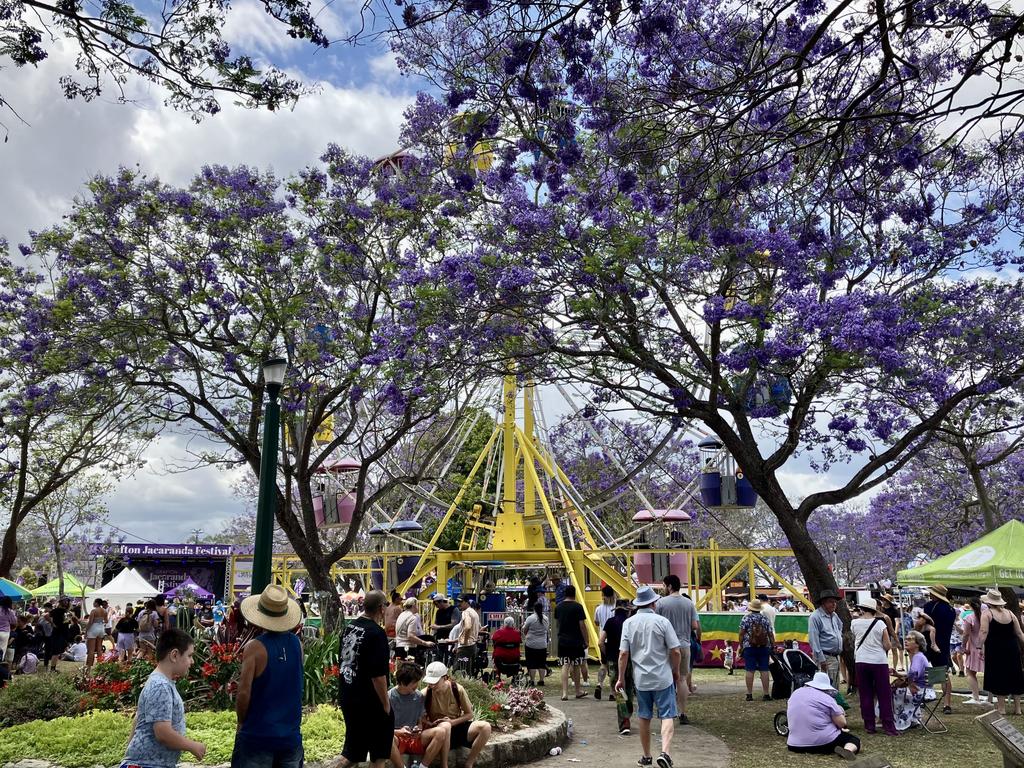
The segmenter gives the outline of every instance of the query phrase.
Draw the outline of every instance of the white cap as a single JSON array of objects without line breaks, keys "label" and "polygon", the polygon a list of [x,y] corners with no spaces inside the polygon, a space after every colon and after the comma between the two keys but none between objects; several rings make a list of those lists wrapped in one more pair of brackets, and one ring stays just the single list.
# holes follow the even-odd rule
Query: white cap
[{"label": "white cap", "polygon": [[439,661],[434,661],[427,666],[425,673],[424,682],[429,685],[435,684],[448,674],[448,669],[445,664]]}]

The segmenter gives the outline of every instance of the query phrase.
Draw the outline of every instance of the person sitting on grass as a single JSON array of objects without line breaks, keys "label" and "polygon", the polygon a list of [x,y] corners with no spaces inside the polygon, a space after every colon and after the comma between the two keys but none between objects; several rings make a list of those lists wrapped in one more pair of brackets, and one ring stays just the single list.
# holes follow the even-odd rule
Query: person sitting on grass
[{"label": "person sitting on grass", "polygon": [[88,651],[86,642],[82,636],[79,634],[75,636],[74,641],[67,651],[60,656],[61,660],[82,663],[86,661]]},{"label": "person sitting on grass", "polygon": [[205,744],[186,737],[186,729],[184,704],[174,681],[186,676],[192,663],[194,645],[190,634],[178,629],[170,629],[161,634],[156,645],[156,667],[147,679],[139,698],[134,727],[121,768],[176,768],[182,751],[189,751],[201,763],[206,753]]},{"label": "person sitting on grass", "polygon": [[828,672],[818,671],[812,680],[792,693],[788,703],[787,714],[789,729],[787,745],[789,751],[797,753],[822,754],[827,755],[836,754],[847,760],[855,760],[860,748],[860,740],[848,731],[844,710],[837,702]]},{"label": "person sitting on grass", "polygon": [[465,746],[470,749],[464,768],[473,768],[477,759],[491,736],[491,725],[484,721],[473,721],[473,707],[465,688],[450,678],[445,664],[436,661],[427,666],[424,682],[429,686],[425,698],[425,705],[430,726],[434,727],[447,722],[451,727],[450,746],[454,750]]},{"label": "person sitting on grass", "polygon": [[391,761],[396,768],[404,768],[402,756],[407,754],[420,757],[414,765],[428,768],[437,757],[439,766],[447,766],[450,747],[451,726],[447,721],[432,727],[426,717],[425,696],[416,689],[424,676],[423,669],[414,661],[406,660],[399,663],[395,676],[397,685],[388,691],[391,709],[394,714],[395,733]]}]

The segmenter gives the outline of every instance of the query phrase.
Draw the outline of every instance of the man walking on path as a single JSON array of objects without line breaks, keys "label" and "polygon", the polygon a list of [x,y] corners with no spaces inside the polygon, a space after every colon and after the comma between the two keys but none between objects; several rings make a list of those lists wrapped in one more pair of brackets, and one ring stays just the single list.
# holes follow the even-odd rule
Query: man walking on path
[{"label": "man walking on path", "polygon": [[260,594],[251,596],[242,601],[241,610],[246,622],[264,631],[244,646],[236,702],[238,728],[231,760],[231,768],[301,768],[304,758],[301,730],[303,692],[303,658],[301,642],[293,632],[302,620],[300,607],[280,585],[270,585]]},{"label": "man walking on path", "polygon": [[[923,612],[932,618],[935,628],[935,642],[939,648],[938,653],[931,657],[932,665],[938,667],[949,667],[951,663],[951,635],[956,619],[956,612],[949,603],[947,587],[938,584],[929,588],[929,592],[932,599],[922,607]],[[952,685],[948,676],[942,687],[944,699],[943,714],[952,714],[951,704]]]},{"label": "man walking on path", "polygon": [[775,640],[774,629],[765,616],[761,613],[763,606],[759,599],[753,599],[748,605],[748,611],[740,622],[739,633],[740,646],[746,674],[746,701],[753,701],[753,683],[755,672],[760,672],[764,701],[770,701],[769,684],[769,672],[770,652]]},{"label": "man walking on path", "polygon": [[457,657],[468,659],[468,666],[467,673],[471,676],[476,672],[476,660],[478,649],[478,643],[482,628],[480,616],[473,607],[469,596],[464,593],[459,597],[459,606],[461,614],[461,630],[458,640]]},{"label": "man walking on path", "polygon": [[808,636],[814,660],[820,670],[828,673],[832,686],[838,689],[839,681],[839,658],[843,650],[843,622],[836,612],[837,604],[840,596],[832,590],[824,590],[818,597],[818,608],[810,615],[808,627]]},{"label": "man walking on path", "polygon": [[345,741],[338,766],[342,768],[369,760],[376,768],[384,768],[390,757],[394,736],[394,718],[388,694],[389,652],[387,635],[381,625],[388,597],[381,591],[373,590],[365,595],[362,615],[347,624],[341,639],[340,653],[339,702],[346,725]]},{"label": "man walking on path", "polygon": [[[640,723],[640,735],[643,754],[638,763],[641,768],[655,764],[660,768],[672,768],[673,764],[670,753],[674,729],[674,719],[678,714],[675,688],[684,683],[679,676],[680,660],[680,642],[669,620],[655,613],[653,608],[659,597],[650,586],[641,586],[633,602],[638,612],[623,623],[619,659],[619,677],[615,687],[616,691],[623,691],[627,665],[632,661],[637,700],[637,713]],[[653,761],[651,754],[651,722],[655,705],[661,722],[661,754]]]},{"label": "man walking on path", "polygon": [[587,641],[586,613],[582,605],[576,601],[576,589],[571,585],[567,585],[565,592],[565,599],[555,608],[555,616],[558,626],[558,645],[557,652],[561,667],[561,700],[568,700],[568,683],[571,675],[575,688],[575,699],[583,698],[586,694],[582,692],[581,669],[586,663]]},{"label": "man walking on path", "polygon": [[672,625],[680,642],[680,660],[679,677],[681,681],[676,687],[676,691],[680,725],[686,725],[690,722],[686,714],[689,692],[685,679],[690,669],[691,656],[690,637],[695,634],[699,643],[700,640],[700,624],[696,608],[692,600],[686,595],[681,593],[681,583],[679,577],[672,573],[662,579],[668,594],[656,604],[656,613],[668,619]]}]

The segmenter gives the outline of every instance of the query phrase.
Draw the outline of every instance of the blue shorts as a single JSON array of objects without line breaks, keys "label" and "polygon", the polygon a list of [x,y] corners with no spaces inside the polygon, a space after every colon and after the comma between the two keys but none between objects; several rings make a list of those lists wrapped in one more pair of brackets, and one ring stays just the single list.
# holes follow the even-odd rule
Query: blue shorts
[{"label": "blue shorts", "polygon": [[653,720],[653,710],[656,705],[659,719],[670,719],[678,716],[675,685],[671,684],[666,688],[656,691],[636,691],[637,701],[636,713],[639,718],[645,720]]},{"label": "blue shorts", "polygon": [[745,671],[750,672],[761,671],[766,673],[769,669],[770,650],[769,647],[749,647],[743,650],[742,655],[744,663]]}]

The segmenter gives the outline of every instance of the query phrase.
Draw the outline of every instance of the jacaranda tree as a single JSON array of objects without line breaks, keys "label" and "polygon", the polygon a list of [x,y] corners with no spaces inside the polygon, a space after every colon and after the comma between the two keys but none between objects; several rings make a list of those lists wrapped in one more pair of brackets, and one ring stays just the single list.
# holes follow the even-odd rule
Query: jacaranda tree
[{"label": "jacaranda tree", "polygon": [[[19,552],[19,530],[31,516],[38,515],[91,475],[100,472],[112,477],[139,467],[140,452],[153,435],[148,398],[109,376],[64,334],[70,321],[69,306],[55,299],[54,287],[45,275],[14,264],[5,257],[0,258],[0,520],[5,528],[0,548],[0,576],[10,577]],[[6,243],[0,238],[0,254],[6,251]]]},{"label": "jacaranda tree", "polygon": [[[553,372],[592,385],[597,402],[623,404],[666,425],[698,422],[718,436],[777,518],[812,593],[837,586],[825,554],[807,525],[816,508],[841,505],[895,475],[961,405],[1016,385],[1024,375],[1024,352],[1018,336],[1023,285],[999,271],[1021,260],[1008,239],[1021,230],[1022,138],[1007,131],[965,142],[956,123],[939,132],[927,118],[937,87],[955,76],[956,57],[936,59],[924,48],[897,69],[918,73],[920,82],[891,93],[887,60],[860,56],[886,41],[864,36],[848,68],[812,67],[838,46],[840,32],[813,40],[801,18],[825,13],[813,3],[790,7],[772,35],[751,35],[734,11],[705,5],[641,4],[629,27],[610,33],[603,12],[567,21],[537,42],[510,39],[487,13],[471,23],[449,18],[414,29],[398,48],[407,66],[435,72],[448,93],[443,101],[421,96],[409,128],[437,145],[489,146],[496,163],[481,178],[462,177],[465,193],[492,202],[478,220],[481,258],[527,271],[536,351],[550,355]],[[721,101],[706,98],[694,81],[711,82],[752,61],[798,61],[804,47],[808,66],[793,70],[798,82],[778,92],[758,86]],[[834,487],[794,501],[783,489],[785,473],[809,465],[821,472],[836,470]],[[947,39],[929,23],[905,40]],[[836,111],[851,115],[840,134],[830,133]]]},{"label": "jacaranda tree", "polygon": [[[489,270],[477,280],[447,255],[459,243],[466,206],[426,165],[409,162],[401,175],[376,172],[372,163],[331,147],[320,164],[285,182],[250,168],[205,167],[187,188],[174,188],[124,169],[118,176],[95,178],[64,223],[34,237],[32,247],[62,275],[60,297],[77,323],[70,332],[107,375],[135,389],[157,394],[157,417],[200,438],[195,452],[201,461],[229,465],[243,463],[258,474],[261,457],[261,424],[265,394],[260,361],[279,353],[289,360],[283,398],[283,437],[276,520],[307,569],[314,588],[336,596],[329,568],[350,550],[368,507],[386,503],[393,489],[418,482],[443,439],[423,448],[419,436],[441,410],[460,414],[481,368],[506,354],[506,341],[518,333],[518,321],[494,308],[516,301],[516,284]],[[324,465],[346,455],[361,462],[353,486],[356,502],[352,523],[341,537],[323,535],[315,519],[313,496]],[[394,473],[389,457],[402,447],[407,458],[402,473]]]}]

